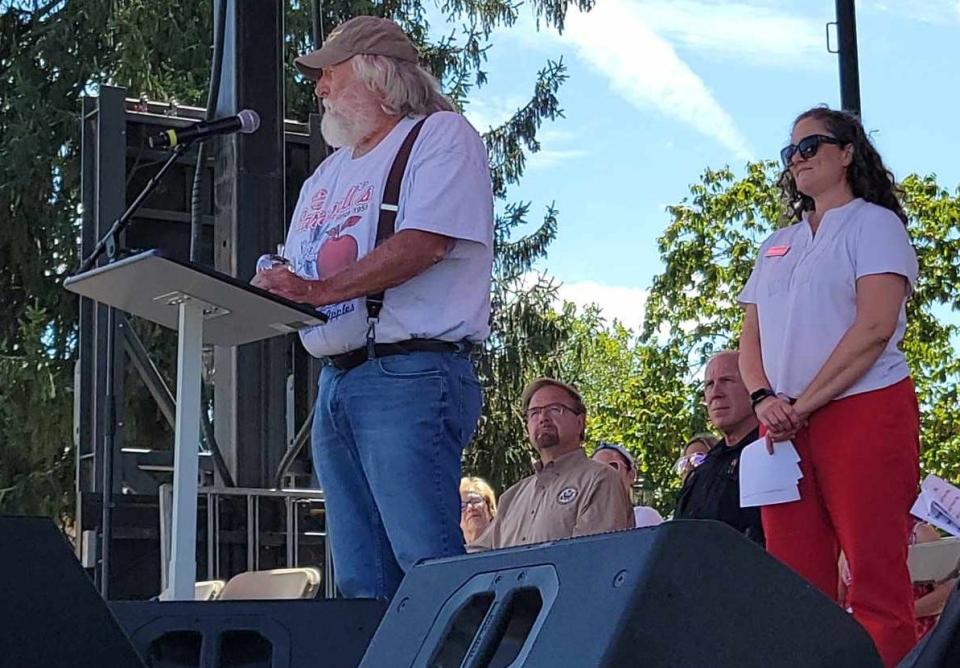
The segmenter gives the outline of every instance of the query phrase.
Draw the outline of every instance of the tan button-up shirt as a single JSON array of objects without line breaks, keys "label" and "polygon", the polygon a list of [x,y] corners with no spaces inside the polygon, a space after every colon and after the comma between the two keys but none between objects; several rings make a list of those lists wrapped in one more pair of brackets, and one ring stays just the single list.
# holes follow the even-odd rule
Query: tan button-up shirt
[{"label": "tan button-up shirt", "polygon": [[501,548],[625,529],[634,527],[633,509],[626,492],[615,470],[611,467],[588,458],[581,448],[543,466],[537,465],[538,471],[509,488],[501,497],[498,504],[498,514],[484,532],[468,548],[472,551]]}]

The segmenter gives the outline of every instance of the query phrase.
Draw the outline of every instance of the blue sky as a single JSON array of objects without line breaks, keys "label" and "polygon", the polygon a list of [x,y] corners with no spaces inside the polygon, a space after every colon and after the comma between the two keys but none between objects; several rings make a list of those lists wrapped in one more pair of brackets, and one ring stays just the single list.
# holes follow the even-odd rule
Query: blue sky
[{"label": "blue sky", "polygon": [[[518,26],[495,33],[487,65],[489,83],[474,94],[467,115],[480,130],[499,123],[528,98],[538,69],[548,59],[564,58],[570,78],[559,94],[566,117],[541,130],[543,151],[531,157],[523,182],[510,191],[510,199],[532,200],[535,213],[554,201],[560,212],[560,233],[540,269],[562,281],[561,295],[579,303],[597,301],[608,315],[634,326],[639,322],[645,290],[661,267],[655,240],[669,220],[664,207],[680,201],[705,168],[729,165],[739,173],[748,159],[774,159],[789,135],[789,123],[798,112],[817,104],[840,105],[837,57],[826,50],[825,23],[834,20],[835,0],[743,0],[737,3],[708,0],[599,0],[591,13],[570,12],[564,33],[536,28],[530,8],[521,6]],[[960,24],[960,0],[863,0],[856,2],[863,120],[883,156],[899,178],[911,172],[936,173],[941,184],[954,191],[960,182],[960,127],[955,120],[960,103],[960,77],[956,70]]]}]

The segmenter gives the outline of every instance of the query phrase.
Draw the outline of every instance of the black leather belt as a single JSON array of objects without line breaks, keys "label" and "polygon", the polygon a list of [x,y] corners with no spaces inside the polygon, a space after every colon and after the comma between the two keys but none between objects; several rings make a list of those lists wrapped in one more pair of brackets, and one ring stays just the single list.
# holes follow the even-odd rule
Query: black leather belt
[{"label": "black leather belt", "polygon": [[[393,343],[378,343],[373,346],[374,358],[417,352],[450,352],[468,355],[472,352],[474,345],[468,341],[453,342],[429,339],[412,339]],[[349,370],[356,367],[370,359],[368,347],[364,346],[338,355],[328,356],[326,359],[330,365],[341,371]]]}]

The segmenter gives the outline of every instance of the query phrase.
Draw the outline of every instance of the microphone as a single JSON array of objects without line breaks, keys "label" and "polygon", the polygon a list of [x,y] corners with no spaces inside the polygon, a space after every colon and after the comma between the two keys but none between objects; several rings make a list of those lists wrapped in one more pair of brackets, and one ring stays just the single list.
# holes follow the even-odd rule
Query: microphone
[{"label": "microphone", "polygon": [[183,128],[171,128],[148,139],[150,148],[171,148],[181,144],[189,144],[195,141],[201,141],[212,136],[238,132],[246,134],[255,132],[260,127],[260,118],[256,111],[244,109],[235,116],[225,118],[199,122]]}]

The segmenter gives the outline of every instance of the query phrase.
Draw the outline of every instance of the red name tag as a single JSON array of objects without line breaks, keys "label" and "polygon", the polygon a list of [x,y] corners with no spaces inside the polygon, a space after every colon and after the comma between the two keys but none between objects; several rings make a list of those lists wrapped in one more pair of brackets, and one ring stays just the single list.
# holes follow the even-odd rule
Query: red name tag
[{"label": "red name tag", "polygon": [[767,257],[781,257],[787,254],[790,249],[790,245],[780,245],[771,247],[767,250],[764,256]]}]

